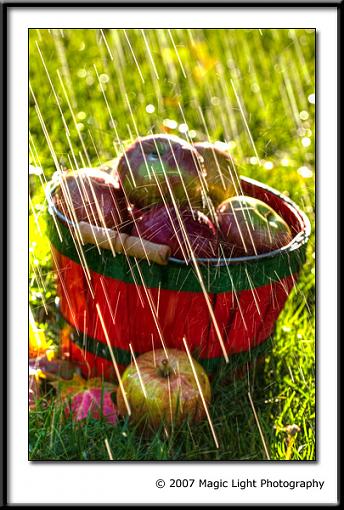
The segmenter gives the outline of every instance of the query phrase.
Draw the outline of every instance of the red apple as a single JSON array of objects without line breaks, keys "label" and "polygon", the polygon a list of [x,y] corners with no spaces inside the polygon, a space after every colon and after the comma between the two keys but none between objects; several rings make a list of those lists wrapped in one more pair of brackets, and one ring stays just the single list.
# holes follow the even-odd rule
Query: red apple
[{"label": "red apple", "polygon": [[193,210],[187,207],[178,208],[178,214],[173,206],[158,205],[151,208],[142,214],[142,216],[136,220],[131,235],[143,237],[142,238],[155,243],[168,245],[171,249],[172,256],[182,259],[191,259],[190,246],[196,258],[210,258],[217,257],[218,253],[218,237],[217,232],[213,224],[204,214],[197,210]]},{"label": "red apple", "polygon": [[74,172],[67,172],[62,176],[60,186],[54,195],[54,201],[57,208],[68,218],[73,221],[85,221],[102,227],[113,228],[118,228],[125,231],[131,222],[127,208],[127,200],[117,177],[95,168],[85,168]]},{"label": "red apple", "polygon": [[240,182],[232,160],[228,153],[221,149],[215,144],[207,142],[200,142],[193,145],[199,154],[203,157],[206,174],[205,178],[208,190],[208,194],[214,203],[215,207],[224,200],[232,196],[240,194]]},{"label": "red apple", "polygon": [[[170,429],[171,425],[179,425],[183,420],[188,419],[192,422],[199,422],[206,417],[205,409],[187,353],[176,349],[167,349],[168,358],[163,348],[140,355],[136,359],[136,363],[131,363],[122,375],[122,382],[127,401],[126,405],[121,388],[117,389],[117,406],[119,414],[124,416],[128,414],[127,403],[131,411],[130,418],[134,423],[141,423],[145,420],[151,430],[157,430],[162,425]],[[204,369],[193,359],[192,361],[206,406],[210,405],[211,395],[211,387]]]},{"label": "red apple", "polygon": [[184,140],[176,136],[164,134],[160,134],[138,138],[133,144],[128,147],[118,162],[117,170],[124,189],[130,201],[138,207],[157,204],[162,202],[162,194],[168,202],[173,203],[171,193],[178,204],[187,203],[194,205],[200,204],[202,200],[202,188],[204,176],[203,160],[196,150]]},{"label": "red apple", "polygon": [[226,256],[231,257],[238,257],[248,255],[254,255],[274,250],[286,245],[292,240],[292,236],[290,228],[283,218],[273,209],[267,204],[260,200],[247,196],[236,196],[228,199],[221,203],[217,209],[218,221],[224,242],[223,245]]}]

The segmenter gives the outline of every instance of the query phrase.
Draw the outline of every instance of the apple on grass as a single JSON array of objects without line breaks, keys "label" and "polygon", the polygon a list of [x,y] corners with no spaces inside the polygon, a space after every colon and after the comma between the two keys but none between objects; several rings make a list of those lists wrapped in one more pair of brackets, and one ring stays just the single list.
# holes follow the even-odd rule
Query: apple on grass
[{"label": "apple on grass", "polygon": [[101,227],[114,228],[124,231],[131,227],[130,218],[127,207],[128,202],[118,180],[116,177],[96,168],[84,168],[74,172],[70,171],[61,174],[60,187],[55,191],[53,199],[56,207],[61,212],[70,220],[79,222],[84,221]]},{"label": "apple on grass", "polygon": [[[128,405],[130,409],[130,418],[133,423],[147,424],[151,430],[156,431],[163,425],[170,431],[172,425],[177,426],[187,419],[193,423],[205,420],[206,414],[204,403],[209,406],[211,398],[211,387],[207,376],[204,370],[198,362],[192,360],[193,369],[186,352],[175,349],[167,349],[167,355],[164,349],[157,350],[144,353],[136,358],[136,363],[132,362],[122,375],[122,383],[127,402],[125,401],[121,387],[117,391],[117,408],[120,415],[124,416],[128,415]],[[197,377],[198,385],[194,374],[193,367]],[[197,385],[201,388],[202,397]]]},{"label": "apple on grass", "polygon": [[221,203],[217,209],[218,222],[222,235],[224,252],[226,256],[230,257],[251,256],[275,250],[284,246],[291,242],[292,238],[292,233],[287,223],[276,211],[263,201],[249,196],[236,196],[228,199]]},{"label": "apple on grass", "polygon": [[178,211],[172,206],[158,205],[149,209],[136,219],[132,232],[132,236],[138,236],[148,241],[169,246],[171,249],[171,255],[177,258],[191,260],[191,249],[195,258],[213,258],[218,256],[218,237],[217,232],[213,224],[202,212],[185,207],[181,207]]},{"label": "apple on grass", "polygon": [[192,145],[203,158],[206,174],[205,178],[207,185],[207,192],[216,207],[224,200],[232,196],[240,194],[240,182],[232,160],[228,152],[219,147],[219,144],[207,142],[199,142]]},{"label": "apple on grass", "polygon": [[129,200],[137,207],[149,206],[162,202],[162,195],[167,202],[173,203],[171,193],[178,204],[199,205],[202,201],[202,190],[204,186],[204,174],[203,159],[193,147],[184,140],[174,135],[159,134],[139,138],[126,149],[118,162],[117,171],[121,182]]}]

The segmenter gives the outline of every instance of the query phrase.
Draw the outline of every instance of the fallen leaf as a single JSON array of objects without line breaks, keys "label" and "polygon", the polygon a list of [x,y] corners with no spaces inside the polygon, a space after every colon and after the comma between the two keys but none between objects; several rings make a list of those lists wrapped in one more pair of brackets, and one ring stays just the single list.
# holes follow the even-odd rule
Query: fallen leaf
[{"label": "fallen leaf", "polygon": [[83,392],[91,388],[94,389],[103,389],[105,393],[105,391],[115,391],[116,386],[110,383],[105,382],[100,378],[92,378],[87,380],[82,377],[78,374],[74,374],[70,380],[66,380],[60,379],[51,383],[53,387],[57,390],[58,395],[62,401],[79,393]]},{"label": "fallen leaf", "polygon": [[77,422],[84,420],[89,416],[95,419],[101,419],[102,416],[108,423],[115,424],[117,420],[118,413],[111,396],[112,391],[106,390],[103,388],[99,388],[89,387],[89,388],[72,396],[70,401],[65,408],[65,414],[67,417],[71,415],[73,420]]}]

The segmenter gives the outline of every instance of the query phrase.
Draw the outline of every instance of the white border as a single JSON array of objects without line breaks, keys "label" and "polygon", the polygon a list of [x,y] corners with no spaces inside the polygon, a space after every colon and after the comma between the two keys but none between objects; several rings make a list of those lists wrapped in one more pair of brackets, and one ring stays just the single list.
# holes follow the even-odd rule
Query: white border
[{"label": "white border", "polygon": [[[127,9],[89,9],[41,8],[11,8],[9,14],[9,74],[10,114],[9,135],[10,229],[10,260],[9,371],[9,500],[10,504],[37,503],[94,503],[126,504],[159,503],[255,503],[337,503],[337,324],[336,307],[337,201],[336,197],[337,183],[337,14],[335,8],[279,8],[183,9],[182,16],[179,9]],[[26,225],[28,212],[26,170],[28,163],[27,138],[28,128],[27,119],[28,27],[52,27],[58,28],[75,27],[143,27],[222,27],[227,28],[254,27],[258,28],[279,27],[316,27],[318,32],[318,89],[320,93],[318,134],[318,209],[319,247],[318,254],[320,265],[318,296],[318,425],[318,463],[210,463],[154,463],[146,464],[132,463],[120,464],[28,463],[27,458],[27,398],[25,378],[20,375],[27,373],[26,345],[27,331],[27,248],[28,242]],[[176,477],[196,478],[200,476],[214,479],[251,478],[320,479],[326,481],[323,491],[311,491],[275,489],[235,490],[156,489],[154,479]]]}]

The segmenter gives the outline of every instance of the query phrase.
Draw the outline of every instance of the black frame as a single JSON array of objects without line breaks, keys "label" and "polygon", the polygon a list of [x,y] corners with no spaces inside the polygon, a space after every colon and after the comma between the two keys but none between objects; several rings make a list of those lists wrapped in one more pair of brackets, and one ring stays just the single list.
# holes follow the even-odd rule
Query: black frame
[{"label": "black frame", "polygon": [[[0,252],[0,320],[3,334],[0,343],[0,357],[2,372],[2,382],[0,396],[0,428],[2,428],[0,438],[0,507],[10,506],[7,489],[8,485],[7,472],[9,459],[7,453],[7,344],[8,329],[7,320],[8,313],[7,302],[9,290],[7,279],[8,256],[7,251],[8,230],[7,225],[8,212],[7,195],[7,164],[8,160],[7,147],[7,127],[10,120],[7,111],[7,52],[8,14],[9,10],[22,7],[29,8],[59,7],[65,9],[79,7],[93,8],[112,7],[132,7],[160,8],[166,7],[179,9],[194,7],[211,8],[222,7],[251,7],[274,8],[278,7],[303,8],[310,7],[315,8],[332,7],[337,9],[337,24],[338,32],[337,45],[338,55],[337,59],[338,79],[338,86],[337,101],[340,109],[341,76],[340,71],[340,50],[342,41],[341,22],[342,0],[306,0],[302,1],[294,0],[283,0],[279,2],[274,0],[264,0],[220,1],[210,2],[205,0],[187,1],[177,0],[164,2],[158,1],[139,2],[130,0],[119,2],[107,1],[93,2],[89,0],[68,2],[68,0],[52,1],[4,1],[0,0],[0,52],[0,61],[4,65],[0,66],[0,153],[2,166],[0,172],[0,198],[1,202],[0,217],[0,231],[2,235],[2,248]],[[338,145],[338,157],[337,176],[338,180],[337,197],[338,209],[337,213],[338,223],[337,237],[340,241],[340,174],[339,170],[341,161],[340,149],[341,120],[339,116],[338,121],[337,141]],[[340,316],[339,312],[340,300],[339,286],[337,286],[337,302],[338,334],[337,339],[338,353],[340,353]],[[337,475],[338,485],[337,503],[340,503],[340,457]],[[340,446],[340,414],[339,412],[337,445]],[[310,502],[307,506],[330,506]],[[338,356],[337,366],[338,374],[340,369],[340,361]],[[338,243],[338,260],[340,260],[340,243]],[[337,265],[338,276],[340,276],[340,264]],[[340,396],[339,383],[338,385],[338,405]],[[267,504],[263,506],[271,506]]]}]

